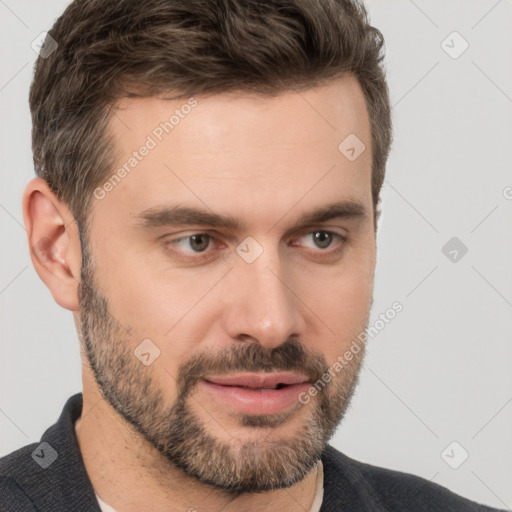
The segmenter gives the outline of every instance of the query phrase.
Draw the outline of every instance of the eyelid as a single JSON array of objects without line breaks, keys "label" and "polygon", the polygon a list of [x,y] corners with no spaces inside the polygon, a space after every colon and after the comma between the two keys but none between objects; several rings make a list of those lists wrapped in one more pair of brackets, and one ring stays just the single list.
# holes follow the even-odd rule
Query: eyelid
[{"label": "eyelid", "polygon": [[340,226],[323,225],[312,225],[301,228],[294,233],[290,234],[290,238],[296,238],[304,236],[312,233],[321,232],[328,233],[344,238],[348,237],[348,232]]}]

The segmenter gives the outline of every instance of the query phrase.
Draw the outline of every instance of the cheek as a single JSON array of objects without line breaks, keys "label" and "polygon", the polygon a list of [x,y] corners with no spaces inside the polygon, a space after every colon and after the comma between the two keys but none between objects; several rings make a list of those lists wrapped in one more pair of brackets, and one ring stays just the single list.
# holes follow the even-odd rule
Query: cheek
[{"label": "cheek", "polygon": [[366,327],[373,293],[373,259],[371,253],[346,261],[338,266],[318,272],[313,276],[301,275],[300,280],[300,297],[307,307],[305,311],[308,316],[308,331],[312,339],[316,340],[317,350],[322,351],[328,360],[335,360],[337,356],[343,353]]},{"label": "cheek", "polygon": [[321,287],[309,286],[309,290],[306,303],[312,305],[311,307],[332,330],[339,333],[350,332],[359,327],[366,318],[371,299],[372,285],[365,276],[349,275],[344,274],[338,278],[334,277]]},{"label": "cheek", "polygon": [[109,243],[98,243],[96,249],[96,266],[95,273],[99,283],[101,293],[108,298],[110,310],[116,319],[126,327],[132,327],[137,335],[151,338],[151,336],[162,337],[184,313],[190,291],[182,282],[174,280],[165,268],[155,268],[155,263],[151,259],[152,254],[147,251],[139,252],[135,251],[118,239],[112,237]]},{"label": "cheek", "polygon": [[111,312],[118,322],[131,331],[129,337],[134,349],[145,339],[149,339],[161,350],[152,369],[156,378],[160,380],[161,387],[173,388],[179,367],[190,356],[207,336],[209,326],[214,322],[213,305],[220,303],[214,293],[206,293],[218,280],[217,276],[209,275],[191,277],[165,269],[156,269],[134,257],[127,254],[122,261],[112,269],[102,282],[105,286]]}]

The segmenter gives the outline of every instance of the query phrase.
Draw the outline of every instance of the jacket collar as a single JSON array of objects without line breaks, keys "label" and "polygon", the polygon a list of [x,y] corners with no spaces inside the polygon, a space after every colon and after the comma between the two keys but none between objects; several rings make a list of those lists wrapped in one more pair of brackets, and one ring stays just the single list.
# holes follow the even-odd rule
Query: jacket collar
[{"label": "jacket collar", "polygon": [[[32,500],[37,509],[57,511],[96,512],[101,512],[91,483],[86,472],[84,463],[79,448],[73,423],[79,418],[82,408],[82,393],[77,393],[68,399],[57,422],[46,430],[42,436],[40,443],[34,443],[23,448],[21,453],[12,461],[8,470],[10,475]],[[36,461],[44,462],[52,460],[56,453],[57,458],[46,467]],[[19,461],[20,456],[28,460]]]}]

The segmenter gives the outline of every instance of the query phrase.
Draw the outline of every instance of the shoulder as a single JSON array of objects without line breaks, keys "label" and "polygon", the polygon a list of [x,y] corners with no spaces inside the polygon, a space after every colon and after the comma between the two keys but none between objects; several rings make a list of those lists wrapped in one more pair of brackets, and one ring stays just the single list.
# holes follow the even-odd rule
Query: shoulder
[{"label": "shoulder", "polygon": [[35,512],[36,509],[30,499],[13,479],[6,477],[0,476],[0,512]]},{"label": "shoulder", "polygon": [[68,511],[83,512],[100,511],[94,491],[86,471],[77,441],[74,425],[81,414],[82,406],[82,393],[77,393],[67,400],[56,423],[46,429],[38,442],[32,443],[16,450],[0,459],[0,512]]},{"label": "shoulder", "polygon": [[32,457],[32,454],[38,445],[38,443],[31,443],[20,448],[0,458],[0,478],[14,478],[19,471],[20,468],[28,468],[34,461]]},{"label": "shoulder", "polygon": [[17,474],[20,467],[26,466],[33,450],[38,445],[34,443],[19,449],[0,459],[0,512],[31,512],[36,510],[34,504],[17,479]]},{"label": "shoulder", "polygon": [[382,510],[426,512],[494,512],[498,510],[471,501],[452,492],[442,486],[417,476],[410,474],[375,466],[354,460],[328,445],[322,458],[325,473],[324,482],[335,490],[337,486],[337,479],[348,480],[350,485],[356,488],[365,501],[378,504],[377,510]]}]

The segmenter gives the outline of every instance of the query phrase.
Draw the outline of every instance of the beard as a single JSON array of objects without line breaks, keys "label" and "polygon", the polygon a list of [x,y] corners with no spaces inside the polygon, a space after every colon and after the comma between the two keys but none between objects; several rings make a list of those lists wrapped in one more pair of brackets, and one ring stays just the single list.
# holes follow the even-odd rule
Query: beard
[{"label": "beard", "polygon": [[[317,395],[306,404],[299,402],[288,412],[257,416],[238,413],[237,418],[242,426],[252,435],[256,429],[261,435],[247,439],[233,435],[227,442],[212,434],[191,407],[194,387],[204,376],[242,371],[249,372],[294,371],[308,376],[311,383],[317,383],[330,369],[323,355],[310,350],[296,338],[291,338],[274,348],[265,348],[257,343],[238,343],[218,351],[192,355],[180,365],[176,378],[176,398],[170,406],[154,373],[136,358],[133,352],[138,342],[132,328],[121,325],[111,314],[107,298],[99,293],[95,281],[92,258],[84,235],[80,231],[83,257],[79,289],[80,317],[78,328],[82,352],[86,357],[100,391],[104,398],[116,412],[170,463],[198,481],[233,495],[269,491],[289,487],[303,479],[316,465],[328,441],[332,437],[348,406],[358,381],[358,376],[364,357],[364,347],[345,364],[342,371],[327,382],[322,381]],[[286,433],[285,423],[301,411],[303,419],[301,426],[279,438],[274,429],[281,426]],[[299,410],[306,406],[310,411]]]}]

